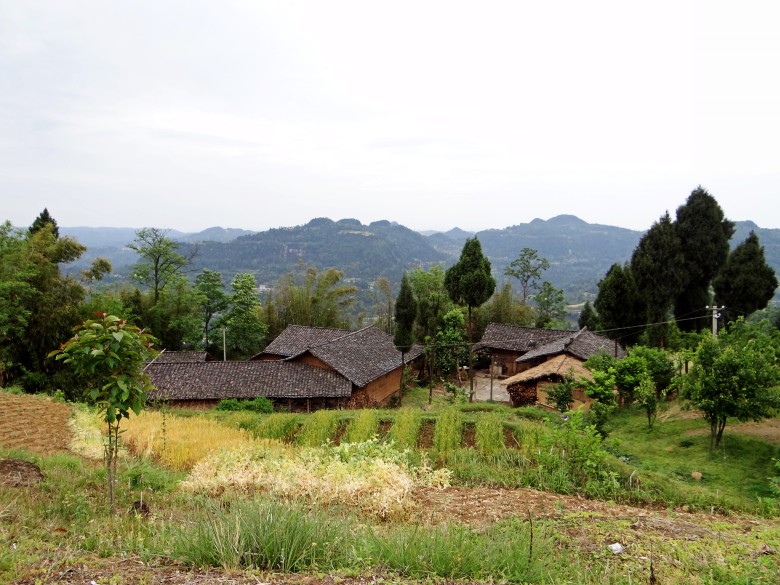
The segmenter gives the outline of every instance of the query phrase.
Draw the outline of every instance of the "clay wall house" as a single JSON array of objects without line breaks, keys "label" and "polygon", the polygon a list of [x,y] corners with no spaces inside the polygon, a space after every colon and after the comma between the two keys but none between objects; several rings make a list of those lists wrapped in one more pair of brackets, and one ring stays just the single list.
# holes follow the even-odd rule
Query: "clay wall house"
[{"label": "clay wall house", "polygon": [[[560,354],[547,361],[523,371],[501,382],[506,388],[514,407],[536,405],[553,409],[557,407],[548,399],[547,388],[563,381],[569,376],[578,381],[581,377],[592,380],[592,374],[582,364],[582,360],[565,354]],[[573,392],[574,403],[572,405],[572,411],[581,408],[588,409],[593,400],[586,395],[583,388],[575,388]]]},{"label": "clay wall house", "polygon": [[571,335],[571,331],[562,330],[533,328],[494,323],[489,323],[480,341],[472,347],[475,352],[487,353],[491,355],[491,364],[495,368],[494,373],[499,376],[511,376],[521,371],[525,364],[518,364],[517,359],[532,350],[560,337]]},{"label": "clay wall house", "polygon": [[152,402],[165,402],[171,406],[179,408],[208,409],[225,399],[252,399],[263,396],[272,400],[277,407],[283,407],[291,411],[309,411],[321,408],[339,408],[345,406],[352,396],[352,383],[338,373],[304,364],[279,361],[226,361],[202,362],[151,363],[146,368],[154,387],[147,399]]},{"label": "clay wall house", "polygon": [[[397,350],[391,336],[375,327],[371,326],[352,332],[335,329],[328,329],[297,326],[288,326],[264,351],[253,357],[253,361],[280,359],[285,362],[305,364],[338,373],[352,383],[352,398],[347,407],[368,407],[386,404],[400,389],[402,371],[401,352]],[[413,362],[422,355],[422,347],[416,346],[404,355],[405,364]]]},{"label": "clay wall house", "polygon": [[[626,355],[625,350],[613,340],[584,328],[576,332],[571,332],[529,351],[517,359],[519,373],[503,381],[502,385],[506,387],[514,406],[537,404],[554,408],[554,405],[548,404],[546,386],[557,384],[564,380],[567,375],[572,375],[575,380],[583,376],[592,381],[592,374],[581,364],[600,351],[606,351],[621,360]],[[584,389],[580,388],[574,391],[575,404],[571,408],[588,407],[593,400],[585,394]]]}]

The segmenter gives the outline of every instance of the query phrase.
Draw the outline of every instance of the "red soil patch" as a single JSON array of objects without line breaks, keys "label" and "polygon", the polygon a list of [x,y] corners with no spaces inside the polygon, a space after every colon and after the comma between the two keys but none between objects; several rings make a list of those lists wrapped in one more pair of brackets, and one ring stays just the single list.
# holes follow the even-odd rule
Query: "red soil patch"
[{"label": "red soil patch", "polygon": [[435,427],[435,422],[428,420],[427,421],[423,421],[419,428],[416,448],[431,448],[433,444],[433,439]]},{"label": "red soil patch", "polygon": [[67,451],[71,437],[71,433],[67,423],[71,413],[71,406],[53,401],[47,397],[24,395],[14,395],[0,392],[0,446],[9,449],[25,449],[43,455]]}]

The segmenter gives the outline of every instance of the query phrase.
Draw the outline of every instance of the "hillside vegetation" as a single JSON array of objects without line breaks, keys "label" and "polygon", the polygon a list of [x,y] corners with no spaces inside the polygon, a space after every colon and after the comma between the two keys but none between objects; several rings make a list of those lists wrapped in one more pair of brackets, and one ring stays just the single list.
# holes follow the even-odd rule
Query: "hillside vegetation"
[{"label": "hillside vegetation", "polygon": [[[125,440],[130,449],[120,466],[119,509],[132,512],[106,517],[105,472],[98,463],[69,451],[45,456],[29,450],[7,448],[8,427],[0,426],[0,459],[33,463],[42,469],[43,482],[23,487],[7,480],[0,487],[0,581],[26,584],[66,582],[127,583],[207,583],[230,578],[232,583],[391,582],[463,579],[468,582],[557,583],[775,583],[780,570],[776,543],[780,541],[780,525],[767,478],[778,444],[775,437],[752,438],[735,427],[718,454],[708,458],[702,422],[672,409],[663,413],[651,434],[643,429],[643,414],[625,410],[614,420],[606,443],[588,429],[534,409],[514,409],[490,404],[452,406],[444,404],[431,410],[321,411],[312,415],[158,411],[131,418]],[[0,408],[19,424],[36,425],[37,413],[57,404],[41,398],[0,393]],[[78,452],[95,453],[84,446],[100,440],[96,416],[80,416]],[[756,479],[740,486],[739,477]],[[36,408],[22,408],[30,400]]]}]

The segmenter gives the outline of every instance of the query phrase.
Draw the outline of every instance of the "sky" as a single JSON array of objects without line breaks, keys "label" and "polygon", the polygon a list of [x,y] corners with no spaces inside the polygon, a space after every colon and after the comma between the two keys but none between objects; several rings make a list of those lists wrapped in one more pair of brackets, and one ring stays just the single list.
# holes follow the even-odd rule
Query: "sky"
[{"label": "sky", "polygon": [[709,190],[731,220],[752,220],[764,228],[780,227],[780,1],[512,1],[170,0],[46,0],[0,0],[0,220],[27,227],[45,206],[61,226],[154,227],[194,232],[214,226],[259,230],[303,224],[316,217],[392,220],[417,230],[498,228],[571,213],[586,221],[645,230],[667,210],[672,214],[699,184]]}]

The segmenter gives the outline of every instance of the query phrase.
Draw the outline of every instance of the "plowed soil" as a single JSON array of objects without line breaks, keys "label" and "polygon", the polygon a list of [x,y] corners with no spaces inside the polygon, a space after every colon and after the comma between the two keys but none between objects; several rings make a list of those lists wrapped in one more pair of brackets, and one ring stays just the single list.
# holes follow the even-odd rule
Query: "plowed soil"
[{"label": "plowed soil", "polygon": [[25,449],[43,455],[67,451],[70,440],[70,431],[67,423],[71,413],[71,406],[53,401],[47,397],[24,395],[14,395],[0,392],[0,446],[10,449]]}]

